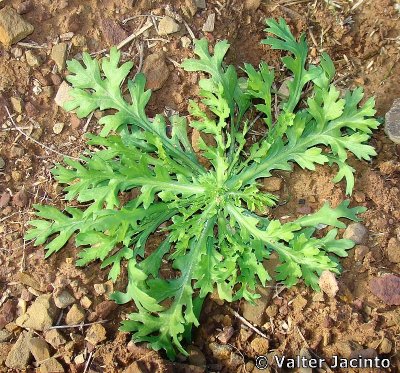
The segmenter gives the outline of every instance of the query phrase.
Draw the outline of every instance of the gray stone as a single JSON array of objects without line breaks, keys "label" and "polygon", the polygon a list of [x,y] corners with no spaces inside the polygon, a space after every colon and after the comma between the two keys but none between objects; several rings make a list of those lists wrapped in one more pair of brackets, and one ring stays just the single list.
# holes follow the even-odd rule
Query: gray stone
[{"label": "gray stone", "polygon": [[214,31],[215,25],[215,20],[216,16],[215,13],[211,13],[207,18],[202,28],[202,31],[206,32],[210,32]]},{"label": "gray stone", "polygon": [[392,106],[390,110],[386,113],[385,118],[385,131],[389,138],[394,142],[398,144],[400,144],[400,98],[394,101]]},{"label": "gray stone", "polygon": [[61,43],[54,45],[51,52],[51,58],[56,64],[60,73],[65,67],[65,63],[67,55],[67,52],[68,48],[66,43]]},{"label": "gray stone", "polygon": [[33,335],[33,332],[22,332],[16,342],[11,349],[7,356],[5,364],[8,368],[15,369],[20,369],[22,370],[26,368],[29,363],[31,355],[29,347],[29,342]]},{"label": "gray stone", "polygon": [[206,0],[195,0],[195,3],[198,8],[202,9],[206,9]]},{"label": "gray stone", "polygon": [[0,343],[4,342],[8,342],[11,338],[12,336],[10,332],[5,329],[0,329]]},{"label": "gray stone", "polygon": [[64,369],[62,365],[53,357],[49,359],[44,361],[40,366],[38,370],[39,373],[60,373],[64,372]]},{"label": "gray stone", "polygon": [[64,337],[61,332],[56,329],[52,329],[48,331],[47,331],[44,336],[46,341],[54,348],[56,349],[60,346],[66,343],[66,339]]},{"label": "gray stone", "polygon": [[5,6],[4,8],[0,10],[0,42],[8,46],[17,42],[23,39],[34,31],[34,27],[23,19],[14,9],[9,6]]},{"label": "gray stone", "polygon": [[40,362],[49,358],[50,358],[50,354],[49,347],[45,340],[40,337],[36,337],[38,338],[31,338],[28,343],[31,352],[34,357],[36,362]]},{"label": "gray stone", "polygon": [[159,35],[165,35],[172,34],[179,31],[180,30],[180,26],[179,25],[173,18],[166,16],[161,19],[158,25],[158,31]]},{"label": "gray stone", "polygon": [[365,242],[367,238],[368,234],[368,230],[367,229],[363,224],[359,223],[352,223],[347,227],[343,235],[343,238],[351,240],[357,244],[361,244]]},{"label": "gray stone", "polygon": [[63,309],[71,305],[76,301],[74,297],[66,290],[60,290],[53,294],[55,304],[58,308]]}]

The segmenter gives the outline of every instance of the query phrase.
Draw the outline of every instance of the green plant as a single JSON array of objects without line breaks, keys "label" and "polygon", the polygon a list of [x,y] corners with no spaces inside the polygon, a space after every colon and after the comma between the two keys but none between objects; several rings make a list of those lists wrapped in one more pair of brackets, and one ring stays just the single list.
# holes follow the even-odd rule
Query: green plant
[{"label": "green plant", "polygon": [[[262,42],[289,54],[281,59],[293,78],[288,84],[289,97],[283,97],[273,88],[274,72],[264,61],[257,68],[245,63],[243,78],[239,78],[234,67],[224,65],[223,60],[230,45],[225,41],[217,42],[212,56],[206,39],[196,41],[194,51],[198,58],[184,61],[182,67],[187,71],[202,71],[209,77],[199,82],[201,103],[189,101],[190,126],[202,133],[212,135],[215,143],[207,144],[200,136],[198,146],[211,166],[205,168],[199,161],[188,139],[186,118],[175,115],[167,118],[157,114],[151,121],[144,111],[152,93],[145,90],[145,75],[139,74],[127,82],[130,99],[124,100],[121,87],[133,67],[130,61],[119,66],[120,53],[114,48],[100,64],[84,52],[84,67],[77,61],[67,62],[70,75],[66,78],[73,86],[71,101],[66,104],[66,110],[74,110],[80,118],[96,110],[115,110],[98,121],[104,126],[99,136],[89,135],[89,144],[94,147],[78,161],[65,159],[66,167],[58,164],[53,171],[54,178],[66,186],[66,199],[86,204],[85,208],[67,207],[63,213],[50,206],[35,205],[38,220],[33,220],[25,239],[35,239],[35,246],[46,243],[47,256],[61,249],[74,233],[76,245],[82,247],[76,265],[83,266],[95,260],[102,261],[101,268],[110,267],[109,278],[115,282],[126,262],[128,281],[126,292],[116,292],[111,296],[119,305],[133,300],[137,310],[122,323],[122,330],[133,332],[134,341],[146,341],[156,350],[164,349],[172,359],[178,351],[186,353],[181,343],[184,337],[190,338],[191,327],[197,324],[203,299],[216,288],[220,298],[229,302],[241,299],[251,302],[259,296],[254,292],[258,283],[264,285],[271,278],[262,264],[275,251],[280,259],[276,279],[289,287],[301,279],[314,289],[318,290],[318,277],[324,269],[339,273],[338,257],[345,257],[354,243],[345,239],[336,239],[337,229],[346,227],[339,219],[359,220],[357,216],[364,208],[349,208],[349,200],[333,209],[327,203],[317,212],[284,224],[261,215],[260,210],[276,205],[277,197],[261,191],[257,180],[270,177],[272,170],[291,171],[293,163],[313,171],[316,164],[336,164],[338,172],[333,181],[347,180],[346,194],[351,194],[354,184],[353,169],[347,162],[349,151],[359,159],[369,160],[376,152],[366,143],[378,123],[374,118],[374,99],[369,99],[360,107],[364,92],[359,87],[342,98],[332,82],[335,72],[330,56],[323,53],[317,66],[306,63],[308,50],[304,34],[297,42],[284,20],[268,20],[266,31],[271,35]],[[265,136],[258,142],[247,145],[247,138],[257,112],[261,114],[266,126]],[[152,253],[145,249],[149,236],[159,229],[164,233],[163,240]],[[121,194],[136,188],[141,191],[127,203],[121,203]],[[319,225],[334,227],[323,238],[315,238],[314,233]],[[169,272],[163,270],[167,261],[171,264]]]}]

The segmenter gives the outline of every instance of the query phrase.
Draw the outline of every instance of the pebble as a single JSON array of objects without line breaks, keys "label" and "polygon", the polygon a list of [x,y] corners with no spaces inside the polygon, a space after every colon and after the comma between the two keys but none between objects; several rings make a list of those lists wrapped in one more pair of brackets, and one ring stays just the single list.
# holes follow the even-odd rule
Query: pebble
[{"label": "pebble", "polygon": [[190,38],[186,36],[184,36],[181,38],[181,42],[182,48],[188,48],[191,44],[192,42]]},{"label": "pebble", "polygon": [[81,48],[84,48],[86,45],[86,38],[82,35],[75,35],[72,39],[71,41],[73,46]]},{"label": "pebble", "polygon": [[268,192],[275,192],[280,190],[282,186],[283,182],[283,180],[279,177],[268,177],[270,178],[265,178],[263,182],[263,189]]},{"label": "pebble", "polygon": [[[44,361],[40,366],[38,370],[39,373],[60,373],[64,372],[64,369],[62,365],[53,357],[49,359]],[[89,372],[91,371],[90,369]]]},{"label": "pebble", "polygon": [[202,9],[206,9],[206,0],[196,0],[194,1],[197,7],[198,8]]},{"label": "pebble", "polygon": [[62,83],[62,78],[57,74],[51,74],[50,77],[50,79],[53,85],[58,86]]},{"label": "pebble", "polygon": [[51,52],[51,58],[55,63],[58,68],[58,71],[61,72],[65,67],[65,63],[67,55],[68,47],[66,43],[59,43],[55,45],[54,45]]},{"label": "pebble", "polygon": [[65,321],[67,325],[75,325],[79,324],[84,321],[85,317],[85,313],[83,309],[79,306],[77,304],[73,304],[66,316],[66,317]]},{"label": "pebble", "polygon": [[21,114],[22,112],[22,102],[21,98],[17,97],[11,97],[10,101],[13,108],[16,113]]},{"label": "pebble", "polygon": [[261,295],[261,297],[255,300],[255,304],[251,304],[250,302],[244,302],[243,307],[243,317],[252,323],[260,326],[264,324],[264,316],[265,310],[271,300],[272,294],[271,288],[266,288],[259,286],[256,290],[257,293]]},{"label": "pebble", "polygon": [[81,124],[81,120],[75,115],[71,115],[70,123],[71,127],[71,128],[75,130],[79,128]]},{"label": "pebble", "polygon": [[182,11],[186,17],[191,18],[196,14],[197,10],[197,6],[195,1],[193,0],[185,0],[185,3],[183,7],[182,6]]},{"label": "pebble", "polygon": [[7,192],[3,192],[0,197],[0,208],[2,208],[6,207],[9,203],[11,199],[11,197],[9,193]]},{"label": "pebble", "polygon": [[191,365],[202,367],[206,367],[206,359],[203,353],[198,346],[190,345],[187,349],[188,355],[189,353],[188,360]]},{"label": "pebble", "polygon": [[28,343],[29,345],[30,352],[31,352],[36,362],[39,362],[46,359],[50,358],[50,354],[49,347],[47,343],[44,339],[40,337],[35,337],[37,338],[31,338]]},{"label": "pebble", "polygon": [[22,332],[16,342],[12,347],[10,351],[7,356],[5,364],[8,368],[15,369],[20,369],[22,370],[26,368],[29,362],[31,354],[29,347],[29,342],[33,335],[33,332]]},{"label": "pebble", "polygon": [[71,100],[72,98],[69,93],[71,92],[72,88],[67,82],[63,81],[60,85],[54,99],[55,102],[58,106],[63,107],[65,103]]},{"label": "pebble", "polygon": [[33,68],[39,67],[40,65],[40,61],[38,57],[30,50],[28,50],[25,52],[25,56],[27,64]]},{"label": "pebble", "polygon": [[24,154],[24,150],[23,148],[16,145],[15,145],[11,148],[10,153],[10,157],[13,158],[21,158]]},{"label": "pebble", "polygon": [[122,41],[128,37],[128,33],[117,23],[113,20],[109,18],[102,18],[101,21],[101,28],[103,35],[105,38],[109,46],[112,46],[117,45]]},{"label": "pebble", "polygon": [[215,27],[215,20],[216,16],[215,13],[211,13],[207,18],[204,24],[203,23],[202,31],[205,32],[213,32]]},{"label": "pebble", "polygon": [[166,64],[164,55],[160,53],[154,53],[147,56],[144,62],[143,67],[143,72],[146,76],[147,79],[146,88],[150,89],[154,91],[159,90],[164,85],[168,78],[170,72]]},{"label": "pebble", "polygon": [[382,354],[389,354],[391,351],[393,347],[393,345],[391,341],[387,338],[385,336],[379,346],[379,353]]},{"label": "pebble", "polygon": [[269,342],[267,339],[260,337],[255,337],[250,344],[251,348],[259,355],[264,355],[268,352],[269,346]]},{"label": "pebble", "polygon": [[211,342],[209,345],[209,347],[213,355],[216,359],[222,360],[226,360],[230,358],[231,352],[231,347],[228,345],[221,345],[215,342]]},{"label": "pebble", "polygon": [[55,292],[53,296],[56,307],[63,309],[75,303],[75,298],[66,290],[59,290]]},{"label": "pebble", "polygon": [[80,300],[80,303],[83,308],[88,309],[89,309],[92,303],[92,302],[87,296],[83,296]]},{"label": "pebble", "polygon": [[12,201],[13,205],[17,207],[22,208],[26,206],[28,204],[29,200],[28,195],[24,189],[21,190],[14,194]]},{"label": "pebble", "polygon": [[387,248],[387,255],[390,262],[395,263],[400,263],[400,242],[397,238],[393,237],[389,240]]},{"label": "pebble", "polygon": [[0,159],[0,169],[3,169],[5,166],[5,162],[3,158],[1,156]]},{"label": "pebble", "polygon": [[20,272],[15,276],[15,280],[21,283],[22,284],[32,288],[39,291],[41,290],[41,287],[38,281],[34,278],[28,273],[24,272]]},{"label": "pebble", "polygon": [[226,327],[224,327],[222,331],[217,335],[217,339],[223,344],[227,344],[235,332],[234,328],[230,326]]},{"label": "pebble", "polygon": [[66,343],[66,340],[62,333],[56,329],[52,329],[50,330],[45,332],[44,337],[47,343],[48,343],[55,349],[56,349],[60,346]]},{"label": "pebble", "polygon": [[363,224],[359,223],[351,223],[353,224],[349,224],[345,231],[343,235],[343,238],[351,240],[357,244],[361,244],[365,242],[367,238],[368,234],[368,230],[367,229]]},{"label": "pebble", "polygon": [[7,342],[11,339],[12,335],[10,332],[5,329],[0,329],[0,343]]},{"label": "pebble", "polygon": [[14,58],[18,59],[22,57],[23,53],[23,52],[22,48],[18,47],[13,47],[11,50],[11,52]]},{"label": "pebble", "polygon": [[103,341],[106,339],[106,331],[104,327],[100,324],[94,324],[89,327],[89,328],[86,333],[86,335],[85,340],[92,344],[94,346]]},{"label": "pebble", "polygon": [[379,277],[376,277],[370,280],[369,284],[371,292],[380,299],[387,305],[400,305],[400,277],[393,274],[385,274]]},{"label": "pebble", "polygon": [[18,42],[23,39],[34,31],[34,27],[29,23],[24,20],[11,6],[6,6],[0,10],[0,42],[8,46]]},{"label": "pebble", "polygon": [[254,11],[258,9],[261,3],[261,0],[245,0],[244,5],[244,6],[246,10],[250,10]]},{"label": "pebble", "polygon": [[390,110],[386,113],[385,118],[385,128],[384,126],[385,131],[389,138],[389,139],[395,143],[400,144],[400,98],[399,98],[394,101]]},{"label": "pebble", "polygon": [[1,308],[0,313],[0,329],[5,327],[8,324],[13,321],[16,315],[17,309],[17,303],[15,299],[8,299],[3,305]]},{"label": "pebble", "polygon": [[335,274],[327,270],[324,271],[323,271],[319,279],[319,285],[321,289],[324,293],[328,295],[328,297],[333,298],[335,297],[339,289]]},{"label": "pebble", "polygon": [[179,31],[180,27],[178,23],[172,18],[168,16],[164,16],[160,21],[158,25],[158,34],[161,35],[167,35],[172,34]]},{"label": "pebble", "polygon": [[28,309],[26,313],[18,317],[15,322],[19,326],[32,329],[39,331],[42,331],[52,326],[53,322],[57,315],[57,311],[53,302],[51,294],[47,294],[37,297],[36,299]]},{"label": "pebble", "polygon": [[370,250],[369,247],[368,247],[364,245],[358,245],[355,247],[354,254],[355,252],[354,256],[356,261],[362,262],[364,258]]},{"label": "pebble", "polygon": [[95,311],[94,312],[90,314],[88,319],[90,322],[94,321],[98,319],[106,319],[110,314],[110,313],[114,311],[118,306],[114,301],[107,300],[100,303],[95,307]]},{"label": "pebble", "polygon": [[64,123],[60,122],[56,123],[55,123],[53,127],[53,132],[56,134],[60,134],[62,131],[64,127]]}]

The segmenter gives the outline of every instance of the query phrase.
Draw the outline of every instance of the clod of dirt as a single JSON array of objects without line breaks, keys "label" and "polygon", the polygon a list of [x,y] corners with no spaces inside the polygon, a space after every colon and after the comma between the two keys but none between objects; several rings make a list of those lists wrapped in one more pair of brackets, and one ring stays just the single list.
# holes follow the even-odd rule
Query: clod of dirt
[{"label": "clod of dirt", "polygon": [[8,46],[17,42],[23,39],[34,31],[34,27],[29,23],[24,20],[14,9],[9,6],[5,6],[4,8],[0,10],[0,42]]},{"label": "clod of dirt", "polygon": [[260,355],[264,355],[268,352],[269,346],[269,342],[267,339],[260,337],[256,337],[251,341],[250,345],[253,350],[254,350],[256,354]]},{"label": "clod of dirt", "polygon": [[12,202],[14,206],[22,208],[26,206],[28,204],[29,200],[28,195],[25,190],[22,189],[15,194],[14,194]]},{"label": "clod of dirt", "polygon": [[397,238],[393,237],[388,241],[387,251],[388,259],[393,263],[400,263],[400,242]]},{"label": "clod of dirt", "polygon": [[259,325],[264,325],[264,313],[267,306],[271,299],[272,295],[271,288],[257,287],[256,292],[262,296],[256,300],[254,305],[249,302],[244,302],[243,307],[243,317],[247,320],[254,324]]},{"label": "clod of dirt", "polygon": [[207,18],[204,24],[203,23],[202,31],[205,32],[213,32],[215,27],[215,20],[216,16],[215,13],[211,13]]},{"label": "clod of dirt", "polygon": [[66,339],[64,337],[61,332],[56,329],[51,329],[44,334],[45,339],[52,347],[56,349],[60,346],[66,343]]},{"label": "clod of dirt", "polygon": [[113,301],[107,300],[100,303],[96,306],[95,311],[90,314],[88,318],[89,323],[98,319],[106,319],[117,307],[118,305]]},{"label": "clod of dirt", "polygon": [[335,297],[339,289],[337,281],[335,275],[331,272],[327,270],[326,270],[324,271],[323,271],[319,279],[319,285],[321,289],[324,293],[328,295],[328,297],[333,298]]},{"label": "clod of dirt", "polygon": [[15,323],[19,326],[36,330],[42,331],[52,326],[54,320],[57,315],[57,310],[55,307],[51,294],[46,294],[38,297],[32,305],[27,309],[26,313],[20,316],[16,319]]},{"label": "clod of dirt", "polygon": [[29,274],[25,272],[20,272],[15,276],[15,280],[21,283],[22,284],[32,288],[38,291],[41,291],[41,287],[38,281]]},{"label": "clod of dirt", "polygon": [[2,208],[6,207],[9,203],[11,199],[11,197],[9,193],[7,192],[3,192],[0,197],[0,208]]},{"label": "clod of dirt", "polygon": [[245,0],[244,5],[244,6],[246,10],[250,10],[254,11],[258,9],[261,3],[261,0]]},{"label": "clod of dirt", "polygon": [[268,177],[270,178],[265,178],[263,181],[263,190],[269,192],[275,192],[280,190],[282,186],[283,182],[281,178],[279,177]]},{"label": "clod of dirt", "polygon": [[50,358],[50,354],[49,347],[45,340],[40,337],[36,337],[38,338],[31,338],[28,343],[30,351],[32,354],[36,362],[39,362],[46,359]]},{"label": "clod of dirt", "polygon": [[29,347],[29,341],[33,336],[33,332],[22,332],[16,342],[12,347],[8,355],[5,363],[8,368],[15,369],[25,369],[29,363],[31,355]]},{"label": "clod of dirt", "polygon": [[64,123],[60,122],[56,123],[55,123],[53,127],[53,132],[56,134],[60,134],[62,131],[64,127]]},{"label": "clod of dirt", "polygon": [[206,359],[203,353],[198,347],[194,345],[190,345],[187,349],[187,351],[189,355],[188,359],[190,364],[196,366],[201,367],[205,367],[206,365]]},{"label": "clod of dirt", "polygon": [[161,88],[167,80],[170,72],[166,64],[164,55],[160,53],[154,53],[147,56],[144,62],[143,67],[143,72],[146,76],[147,79],[146,88],[150,89],[155,91]]},{"label": "clod of dirt", "polygon": [[393,347],[393,345],[391,341],[387,338],[385,338],[387,337],[383,338],[379,346],[379,353],[382,354],[389,354],[391,351]]},{"label": "clod of dirt", "polygon": [[39,58],[35,55],[35,53],[30,50],[25,51],[25,55],[26,61],[29,66],[33,68],[36,68],[40,66],[40,62]]},{"label": "clod of dirt", "polygon": [[7,342],[11,339],[12,335],[10,332],[5,329],[0,329],[0,343]]},{"label": "clod of dirt", "polygon": [[51,58],[55,63],[57,67],[59,72],[61,72],[65,67],[65,63],[67,55],[68,47],[66,43],[59,43],[55,45],[54,45],[51,52]]},{"label": "clod of dirt", "polygon": [[67,82],[63,81],[60,85],[54,99],[55,102],[58,106],[63,107],[65,103],[71,100],[72,98],[69,94],[72,89],[72,88]]},{"label": "clod of dirt", "polygon": [[209,347],[214,357],[219,360],[227,360],[230,358],[231,354],[231,347],[228,345],[221,345],[215,342],[210,342]]},{"label": "clod of dirt", "polygon": [[66,317],[65,321],[67,325],[76,325],[84,321],[85,317],[85,313],[83,309],[79,306],[77,304],[73,304],[66,316]]},{"label": "clod of dirt", "polygon": [[158,25],[158,34],[161,35],[166,35],[175,33],[179,31],[180,27],[178,23],[172,18],[168,16],[164,16],[160,21]]},{"label": "clod of dirt", "polygon": [[33,9],[33,5],[32,1],[28,0],[16,5],[16,9],[17,13],[21,15],[29,12]]},{"label": "clod of dirt", "polygon": [[370,250],[369,247],[368,247],[364,245],[357,245],[354,250],[354,257],[356,261],[362,262],[365,257]]},{"label": "clod of dirt", "polygon": [[398,144],[400,144],[400,98],[394,101],[392,106],[390,110],[386,113],[385,118],[385,131],[389,138],[389,139]]},{"label": "clod of dirt", "polygon": [[5,328],[3,327],[12,321],[13,321],[16,315],[17,309],[17,302],[13,299],[8,299],[3,305],[0,311],[0,329]]},{"label": "clod of dirt", "polygon": [[392,274],[385,274],[384,276],[378,277],[373,278],[369,283],[371,292],[379,298],[385,303],[389,305],[400,305],[400,277]]},{"label": "clod of dirt", "polygon": [[64,369],[60,363],[53,357],[49,359],[44,361],[40,366],[38,370],[39,373],[57,373],[64,372]]},{"label": "clod of dirt", "polygon": [[106,331],[104,327],[100,324],[93,324],[95,325],[91,325],[87,331],[86,335],[85,340],[92,344],[94,346],[103,341],[106,339]]},{"label": "clod of dirt", "polygon": [[368,230],[367,229],[363,224],[359,223],[351,223],[353,224],[349,224],[345,231],[343,235],[343,238],[348,239],[353,241],[357,244],[361,244],[365,242],[367,238],[368,234]]},{"label": "clod of dirt", "polygon": [[63,309],[75,303],[75,298],[66,290],[60,290],[55,292],[53,296],[55,304],[58,308]]},{"label": "clod of dirt", "polygon": [[101,20],[101,29],[104,36],[108,45],[111,46],[117,45],[122,41],[127,38],[128,34],[120,25],[113,20],[109,18],[104,18],[102,19]]}]

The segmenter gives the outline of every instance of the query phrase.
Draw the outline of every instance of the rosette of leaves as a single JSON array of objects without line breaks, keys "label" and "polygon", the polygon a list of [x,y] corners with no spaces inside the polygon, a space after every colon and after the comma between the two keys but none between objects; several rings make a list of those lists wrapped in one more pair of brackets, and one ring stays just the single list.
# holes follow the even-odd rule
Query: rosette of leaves
[{"label": "rosette of leaves", "polygon": [[[374,101],[371,97],[362,104],[363,90],[359,88],[342,95],[332,82],[336,71],[329,56],[323,52],[317,65],[307,63],[308,49],[304,34],[297,41],[284,20],[269,19],[265,44],[286,54],[282,61],[290,76],[287,98],[274,89],[274,70],[263,61],[257,68],[245,63],[241,79],[234,66],[223,63],[230,44],[225,41],[217,42],[211,55],[206,39],[196,40],[194,51],[198,58],[183,61],[182,68],[190,72],[202,72],[207,77],[199,81],[201,102],[189,101],[189,126],[214,138],[214,143],[209,145],[200,137],[197,144],[210,167],[202,166],[188,139],[188,119],[179,115],[147,117],[145,110],[152,92],[145,89],[146,77],[139,73],[131,80],[126,78],[134,65],[130,62],[119,64],[120,54],[114,47],[100,62],[83,53],[83,65],[75,60],[68,62],[68,80],[72,85],[71,100],[64,107],[82,118],[97,110],[108,111],[98,122],[103,126],[100,135],[88,135],[88,142],[92,147],[78,161],[67,159],[52,170],[56,180],[65,185],[66,200],[82,203],[83,207],[68,207],[62,212],[51,206],[35,205],[38,220],[33,220],[25,239],[35,239],[35,245],[46,244],[47,256],[59,251],[75,233],[75,245],[81,248],[76,265],[83,266],[94,261],[101,261],[101,268],[109,268],[109,278],[115,281],[123,270],[127,272],[128,283],[125,292],[116,292],[110,297],[120,304],[131,302],[133,311],[122,324],[121,330],[132,332],[134,341],[148,342],[154,350],[164,349],[172,360],[178,351],[185,355],[184,338],[190,339],[191,327],[199,325],[199,315],[204,298],[216,289],[220,298],[229,302],[243,299],[250,302],[257,298],[256,286],[266,284],[271,278],[263,264],[275,251],[281,263],[276,267],[276,279],[289,287],[301,280],[317,291],[319,275],[325,270],[339,273],[338,257],[345,257],[354,242],[337,238],[337,229],[346,227],[341,218],[357,221],[363,207],[350,208],[348,200],[333,208],[326,204],[317,212],[286,223],[264,217],[259,212],[278,203],[278,196],[262,192],[259,183],[275,170],[291,171],[295,163],[303,169],[314,170],[317,164],[333,166],[338,170],[334,182],[345,180],[347,194],[351,194],[354,184],[354,169],[347,163],[349,152],[361,160],[369,161],[376,152],[367,142],[379,123],[374,118]],[[250,143],[247,136],[257,116],[265,123],[265,135],[255,143]],[[147,239],[156,231],[163,231],[163,240],[155,250],[146,250]],[[313,235],[319,225],[330,226],[326,235],[319,238]],[[138,191],[128,202],[122,203],[121,195],[134,189]],[[162,271],[161,267],[168,262],[171,271]],[[123,92],[126,79],[129,98]]]}]

